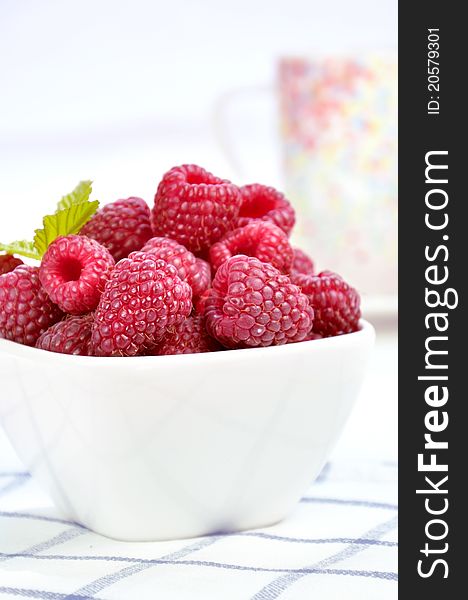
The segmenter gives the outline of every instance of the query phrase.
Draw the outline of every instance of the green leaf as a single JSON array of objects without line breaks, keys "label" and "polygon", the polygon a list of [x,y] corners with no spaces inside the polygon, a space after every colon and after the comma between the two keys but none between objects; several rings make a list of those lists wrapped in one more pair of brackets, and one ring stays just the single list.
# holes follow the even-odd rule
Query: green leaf
[{"label": "green leaf", "polygon": [[21,240],[19,241],[15,241],[8,244],[4,244],[0,243],[0,251],[5,252],[11,254],[19,255],[39,260],[41,258],[38,252],[33,243],[25,240]]},{"label": "green leaf", "polygon": [[72,192],[62,197],[57,206],[57,212],[70,207],[74,205],[82,203],[88,201],[92,191],[92,181],[86,180],[78,183]]},{"label": "green leaf", "polygon": [[49,246],[57,237],[78,233],[99,207],[99,201],[89,201],[89,197],[92,191],[92,181],[86,180],[79,183],[72,192],[62,198],[58,205],[56,212],[52,215],[48,215],[43,218],[43,228],[35,230],[34,242],[22,240],[6,244],[0,243],[0,251],[40,260]]},{"label": "green leaf", "polygon": [[97,210],[99,206],[99,201],[83,201],[79,203],[71,203],[69,207],[58,210],[55,214],[45,216],[43,220],[43,228],[35,230],[34,243],[34,247],[41,258],[51,243],[58,237],[78,233],[85,224]]}]

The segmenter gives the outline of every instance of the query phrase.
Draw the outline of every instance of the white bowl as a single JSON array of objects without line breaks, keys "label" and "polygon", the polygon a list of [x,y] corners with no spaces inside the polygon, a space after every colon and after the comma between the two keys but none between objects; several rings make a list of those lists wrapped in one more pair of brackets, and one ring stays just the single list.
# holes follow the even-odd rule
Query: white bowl
[{"label": "white bowl", "polygon": [[174,356],[123,358],[79,357],[46,352],[0,339],[0,420],[23,463],[45,487],[64,516],[108,537],[124,540],[158,540],[187,537],[266,526],[281,520],[292,508],[322,468],[349,415],[360,386],[374,338],[373,326],[362,320],[362,330],[352,334],[277,347]]}]

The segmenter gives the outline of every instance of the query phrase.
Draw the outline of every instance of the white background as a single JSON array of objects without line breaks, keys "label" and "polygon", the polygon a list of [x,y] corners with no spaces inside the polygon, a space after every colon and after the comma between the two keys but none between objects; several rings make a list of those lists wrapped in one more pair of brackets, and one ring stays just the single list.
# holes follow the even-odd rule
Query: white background
[{"label": "white background", "polygon": [[243,172],[237,173],[220,146],[217,106],[234,90],[273,86],[276,72],[276,61],[279,56],[396,48],[397,0],[333,0],[325,2],[316,0],[78,0],[0,0],[0,240],[28,236],[45,212],[52,210],[56,199],[84,178],[94,179],[96,196],[104,202],[131,195],[140,195],[150,202],[161,174],[176,163],[197,162],[224,176],[238,178],[256,177],[262,181],[281,184],[276,133],[276,108],[272,94],[247,92],[237,94],[225,119],[233,121],[237,153],[242,155]]}]

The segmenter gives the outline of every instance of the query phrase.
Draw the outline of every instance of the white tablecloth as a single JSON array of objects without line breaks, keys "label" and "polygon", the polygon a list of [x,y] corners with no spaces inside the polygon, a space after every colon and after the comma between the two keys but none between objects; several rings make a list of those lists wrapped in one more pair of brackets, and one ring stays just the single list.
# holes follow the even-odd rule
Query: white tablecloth
[{"label": "white tablecloth", "polygon": [[396,464],[388,461],[356,462],[328,463],[320,477],[286,520],[272,527],[236,534],[154,543],[131,543],[114,541],[95,534],[75,524],[61,520],[47,498],[25,472],[0,472],[0,598],[38,598],[46,600],[79,599],[101,599],[228,600],[286,600],[312,598],[323,600],[343,598],[378,599],[396,598],[397,558]]},{"label": "white tablecloth", "polygon": [[397,564],[396,371],[395,333],[380,335],[367,380],[352,416],[329,464],[289,517],[273,527],[236,534],[156,543],[123,543],[98,536],[75,524],[61,520],[48,498],[22,469],[0,431],[0,598],[37,598],[47,600],[75,599],[162,600],[293,600],[339,600],[343,599],[394,600],[397,596]]}]

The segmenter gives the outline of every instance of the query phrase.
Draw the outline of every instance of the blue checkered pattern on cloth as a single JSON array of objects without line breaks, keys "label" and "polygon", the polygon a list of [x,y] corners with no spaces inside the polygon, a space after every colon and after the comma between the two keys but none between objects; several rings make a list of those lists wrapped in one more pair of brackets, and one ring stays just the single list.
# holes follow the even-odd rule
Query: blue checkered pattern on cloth
[{"label": "blue checkered pattern on cloth", "polygon": [[149,543],[118,542],[95,534],[78,525],[60,518],[45,495],[38,488],[26,472],[0,472],[0,598],[37,598],[47,600],[131,599],[196,600],[253,600],[334,599],[384,600],[397,598],[397,547],[396,464],[389,462],[351,462],[327,464],[318,480],[287,519],[272,527],[235,534],[206,537],[196,539]]}]

